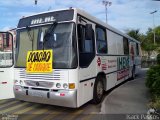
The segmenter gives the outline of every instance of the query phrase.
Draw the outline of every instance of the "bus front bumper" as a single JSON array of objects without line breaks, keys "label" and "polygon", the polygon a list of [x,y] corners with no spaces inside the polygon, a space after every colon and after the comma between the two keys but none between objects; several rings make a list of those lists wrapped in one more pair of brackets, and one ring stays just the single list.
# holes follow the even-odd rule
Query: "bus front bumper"
[{"label": "bus front bumper", "polygon": [[18,86],[14,86],[14,90],[15,98],[20,100],[32,102],[47,104],[62,106],[67,107],[76,108],[77,106],[77,91],[75,90],[66,90],[50,91],[46,91],[31,89],[25,89],[24,87]]}]

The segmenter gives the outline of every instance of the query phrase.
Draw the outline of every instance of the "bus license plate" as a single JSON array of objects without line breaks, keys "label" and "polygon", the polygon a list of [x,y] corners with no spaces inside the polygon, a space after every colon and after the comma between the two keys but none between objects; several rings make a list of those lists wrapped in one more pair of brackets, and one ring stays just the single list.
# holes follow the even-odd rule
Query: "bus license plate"
[{"label": "bus license plate", "polygon": [[39,91],[29,91],[29,95],[31,96],[40,97],[45,97],[43,92]]}]

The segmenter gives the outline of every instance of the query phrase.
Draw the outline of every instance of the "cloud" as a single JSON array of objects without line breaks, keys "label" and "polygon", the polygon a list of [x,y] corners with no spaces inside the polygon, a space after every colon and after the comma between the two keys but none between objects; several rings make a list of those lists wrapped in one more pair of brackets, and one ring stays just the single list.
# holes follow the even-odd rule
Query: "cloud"
[{"label": "cloud", "polygon": [[[40,12],[46,11],[49,9],[53,10],[58,9],[73,7],[79,8],[84,10],[94,16],[105,22],[106,18],[105,9],[104,5],[102,5],[102,0],[38,0],[38,4],[34,6],[34,0],[1,0],[0,3],[0,11],[1,17],[0,22],[4,24],[0,24],[0,28],[2,29],[6,26],[14,26],[18,23],[18,19],[19,19],[23,16],[34,14]],[[139,29],[143,32],[145,32],[148,28],[153,26],[153,16],[149,13],[155,10],[155,9],[159,11],[160,2],[157,2],[149,0],[109,0],[112,1],[112,5],[108,7],[108,22],[110,25],[123,31],[128,28],[131,29],[135,29],[135,28]],[[156,25],[160,25],[159,20],[160,22],[160,14],[158,13],[156,14],[155,15],[155,23]]]},{"label": "cloud", "polygon": [[[153,26],[152,17],[149,13],[157,8],[158,4],[154,2],[149,0],[140,0],[142,1],[136,0],[128,0],[127,2],[123,2],[123,4],[120,4],[114,0],[112,6],[110,6],[109,11],[110,9],[110,13],[108,13],[109,19],[109,23],[113,26],[123,31],[127,28],[132,29],[130,28],[136,29],[140,29],[141,31],[141,32],[145,33],[148,28]],[[155,15],[155,22],[158,26],[159,22],[157,21],[160,17],[160,15]],[[150,6],[150,7],[147,6],[151,5]],[[160,6],[160,1],[159,4]]]}]

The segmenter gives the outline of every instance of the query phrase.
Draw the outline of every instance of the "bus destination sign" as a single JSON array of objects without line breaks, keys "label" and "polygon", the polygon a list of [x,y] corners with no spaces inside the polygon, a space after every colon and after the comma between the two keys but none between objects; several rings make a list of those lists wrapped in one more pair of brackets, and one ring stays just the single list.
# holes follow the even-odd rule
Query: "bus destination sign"
[{"label": "bus destination sign", "polygon": [[31,20],[31,25],[40,24],[51,22],[57,21],[56,20],[53,16],[49,16],[49,17],[42,18],[38,18]]},{"label": "bus destination sign", "polygon": [[72,10],[55,11],[51,12],[43,13],[36,15],[25,17],[24,17],[21,19],[20,20],[18,24],[17,28],[20,28],[30,26],[38,25],[47,24],[51,24],[56,21],[57,22],[69,21],[73,20],[74,10],[70,9]]}]

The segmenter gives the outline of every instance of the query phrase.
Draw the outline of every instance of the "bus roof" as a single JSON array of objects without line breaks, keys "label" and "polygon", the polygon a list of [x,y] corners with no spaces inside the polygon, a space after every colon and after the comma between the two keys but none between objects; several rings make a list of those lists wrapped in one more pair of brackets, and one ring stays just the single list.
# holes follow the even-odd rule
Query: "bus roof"
[{"label": "bus roof", "polygon": [[74,11],[74,16],[73,20],[76,21],[75,14],[78,14],[82,16],[87,18],[93,22],[94,22],[102,26],[103,26],[112,31],[114,31],[114,32],[127,38],[138,43],[140,43],[140,42],[124,33],[120,31],[106,23],[101,20],[100,20],[97,18],[91,15],[85,11],[81,9],[75,8],[70,8],[66,9],[62,9],[47,11],[43,12],[35,14],[34,14],[20,18],[22,19],[34,16],[41,15],[42,14],[56,12],[61,11],[74,10],[75,12]]},{"label": "bus roof", "polygon": [[126,34],[125,34],[119,30],[118,30],[115,28],[104,22],[93,16],[89,14],[83,10],[75,8],[75,11],[79,14],[85,17],[86,15],[88,19],[91,20],[96,23],[107,28],[108,29],[115,32],[116,33],[121,35],[129,39],[138,43],[140,43],[140,42]]}]

